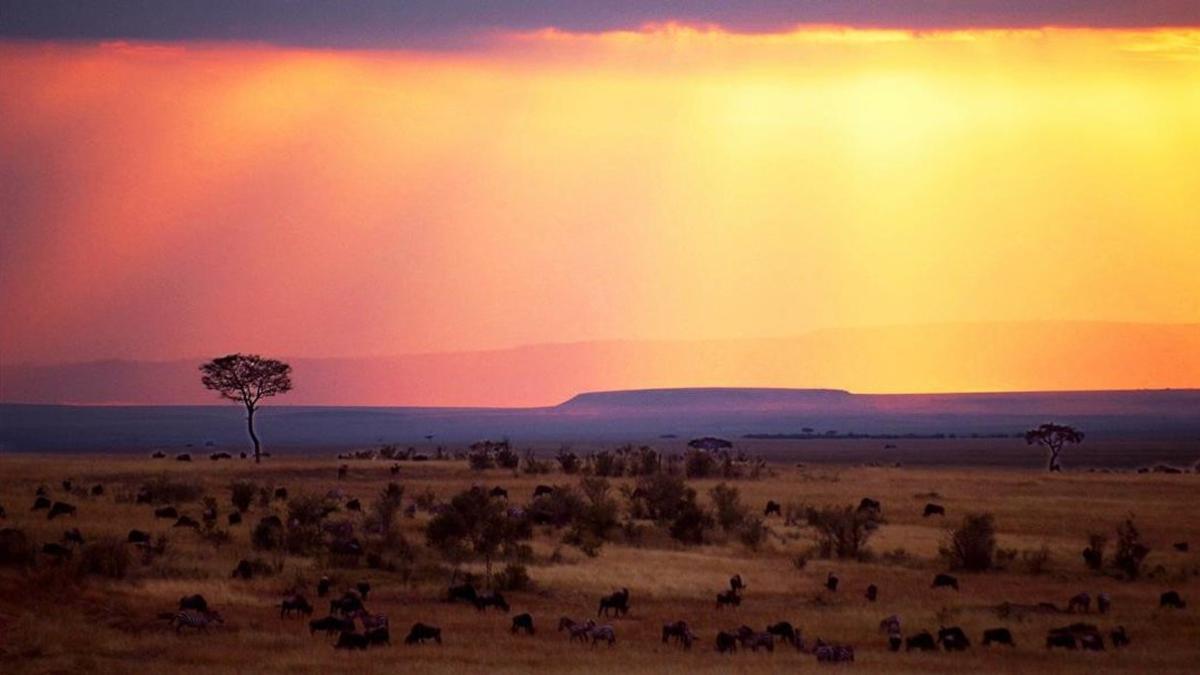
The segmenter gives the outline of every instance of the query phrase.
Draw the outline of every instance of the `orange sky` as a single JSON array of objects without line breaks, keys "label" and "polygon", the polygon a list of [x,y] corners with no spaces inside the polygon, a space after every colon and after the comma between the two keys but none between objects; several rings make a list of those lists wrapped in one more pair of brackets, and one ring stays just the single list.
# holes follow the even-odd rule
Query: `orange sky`
[{"label": "orange sky", "polygon": [[801,28],[786,34],[742,35],[667,25],[634,32],[575,34],[552,31],[500,36],[484,47],[440,53],[299,50],[256,45],[0,43],[0,358],[9,363],[201,356],[238,350],[297,356],[352,356],[492,348],[531,343],[620,338],[710,338],[796,335],[821,327],[964,321],[1062,319],[1200,323],[1200,29],[910,32]]}]

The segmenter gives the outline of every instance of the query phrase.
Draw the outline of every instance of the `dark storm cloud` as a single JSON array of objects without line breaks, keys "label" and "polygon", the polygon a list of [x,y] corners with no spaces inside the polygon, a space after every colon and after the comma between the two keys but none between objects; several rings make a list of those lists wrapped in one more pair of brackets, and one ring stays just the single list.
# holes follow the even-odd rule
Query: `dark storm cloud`
[{"label": "dark storm cloud", "polygon": [[732,31],[767,32],[802,23],[838,24],[866,28],[944,29],[1061,26],[1117,28],[1200,25],[1200,0],[755,0],[707,0],[685,1],[655,0],[495,0],[467,2],[456,0],[109,0],[0,0],[0,37],[33,39],[220,40],[252,41],[323,47],[429,47],[461,45],[481,33],[546,28],[588,32],[632,28],[648,23],[672,21],[719,25]]}]

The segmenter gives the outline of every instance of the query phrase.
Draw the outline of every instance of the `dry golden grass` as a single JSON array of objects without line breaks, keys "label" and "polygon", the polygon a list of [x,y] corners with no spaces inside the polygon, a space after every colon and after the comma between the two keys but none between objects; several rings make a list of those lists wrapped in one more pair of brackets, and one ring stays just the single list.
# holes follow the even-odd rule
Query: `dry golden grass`
[{"label": "dry golden grass", "polygon": [[[718,657],[711,642],[718,629],[787,620],[802,628],[807,641],[819,637],[856,646],[855,670],[892,673],[927,672],[1195,672],[1200,640],[1199,600],[1200,475],[1078,474],[1050,476],[1029,471],[775,466],[771,479],[737,482],[744,501],[758,509],[768,500],[850,505],[866,495],[882,500],[887,521],[870,544],[876,554],[903,547],[913,559],[903,564],[815,560],[799,571],[790,560],[811,543],[811,533],[772,521],[772,530],[783,535],[755,553],[734,542],[686,549],[653,536],[643,548],[608,543],[596,559],[562,546],[563,562],[547,562],[561,535],[540,531],[534,543],[537,559],[529,568],[537,589],[507,594],[515,612],[532,612],[539,630],[533,637],[511,636],[508,616],[440,602],[447,578],[426,576],[406,586],[397,574],[364,569],[324,570],[311,558],[287,557],[281,575],[247,582],[228,577],[238,558],[260,555],[249,544],[250,528],[267,510],[256,506],[220,549],[154,518],[150,507],[115,500],[158,472],[197,480],[230,511],[228,484],[239,477],[287,487],[293,495],[339,487],[369,503],[391,478],[384,463],[356,462],[346,480],[336,480],[337,460],[273,458],[259,468],[246,462],[179,462],[92,457],[0,457],[0,502],[9,513],[2,526],[23,528],[39,543],[58,540],[65,528],[77,526],[89,540],[106,535],[122,537],[133,527],[170,535],[167,555],[145,567],[136,561],[128,579],[74,581],[45,561],[32,572],[0,570],[0,672],[394,672],[683,672],[778,671],[817,666],[812,656],[781,647],[777,652]],[[306,594],[316,603],[312,582],[328,570],[345,585],[366,577],[373,585],[368,607],[391,618],[394,645],[361,653],[336,652],[324,636],[310,637],[303,620],[278,618],[277,602],[298,577],[310,584]],[[1027,549],[1048,546],[1053,556],[1047,572],[1036,577],[1019,568],[984,574],[959,574],[962,592],[929,589],[930,578],[945,567],[936,557],[947,527],[969,510],[995,513],[1001,547]],[[1135,641],[1129,649],[1102,653],[1048,652],[1043,646],[1046,628],[1075,620],[1067,615],[1001,619],[989,608],[1003,601],[1065,603],[1069,596],[1084,591],[1111,593],[1115,608],[1109,617],[1089,617],[1104,629],[1123,623]],[[1086,571],[1079,555],[1089,531],[1109,532],[1130,512],[1153,549],[1146,568],[1163,567],[1156,577],[1127,583]],[[472,473],[460,462],[403,464],[406,501],[427,488],[444,498],[475,483],[505,485],[515,503],[527,500],[535,484],[575,482],[568,476],[515,477],[509,472]],[[622,585],[632,590],[631,615],[613,622],[619,638],[616,647],[580,647],[553,630],[559,616],[594,617],[598,596]],[[976,643],[967,654],[892,654],[876,625],[892,612],[902,615],[906,633],[960,624]],[[227,622],[206,634],[174,634],[156,614],[173,609],[181,595],[198,592],[223,613]],[[80,507],[78,516],[46,521],[45,512],[29,512],[36,486],[45,482],[56,496],[65,476],[82,485],[105,483],[105,497],[69,497]],[[702,640],[690,653],[660,643],[663,622],[686,618]],[[717,611],[712,600],[733,573],[741,573],[749,587],[740,609]],[[442,626],[444,646],[405,647],[402,636],[415,620]],[[979,633],[992,626],[1009,626],[1018,641],[1017,649],[979,647]],[[1174,587],[1194,604],[1184,611],[1158,610],[1158,595]],[[921,518],[927,492],[941,493],[948,519]],[[401,523],[409,540],[420,542],[425,513]],[[827,571],[839,574],[843,588],[835,595],[822,590]],[[880,586],[880,600],[871,605],[861,595],[868,582]],[[1193,553],[1175,552],[1171,543],[1192,541]],[[197,518],[202,507],[195,502],[181,509]],[[715,481],[697,481],[702,496]]]}]

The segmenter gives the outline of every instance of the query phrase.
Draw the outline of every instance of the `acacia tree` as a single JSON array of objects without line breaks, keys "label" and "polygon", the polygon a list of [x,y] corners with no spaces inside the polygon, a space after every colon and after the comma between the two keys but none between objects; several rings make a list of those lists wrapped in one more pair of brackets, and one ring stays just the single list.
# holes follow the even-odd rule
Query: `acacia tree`
[{"label": "acacia tree", "polygon": [[200,366],[202,384],[208,389],[218,392],[222,398],[241,403],[246,407],[249,434],[253,442],[255,463],[260,462],[260,442],[254,428],[254,415],[262,399],[285,393],[292,389],[291,366],[279,360],[265,359],[258,355],[237,353],[216,358]]},{"label": "acacia tree", "polygon": [[1059,457],[1061,451],[1065,445],[1081,443],[1085,437],[1083,433],[1070,426],[1051,423],[1045,423],[1036,428],[1025,433],[1025,439],[1028,445],[1041,445],[1047,448],[1050,454],[1048,461],[1048,472],[1061,472]]},{"label": "acacia tree", "polygon": [[480,557],[484,559],[486,571],[485,575],[487,586],[491,587],[491,565],[493,557],[503,549],[532,537],[532,529],[527,519],[508,512],[503,502],[477,486],[454,496],[444,510],[429,521],[426,527],[426,539],[430,546],[442,552],[444,556],[457,562],[471,557]]}]

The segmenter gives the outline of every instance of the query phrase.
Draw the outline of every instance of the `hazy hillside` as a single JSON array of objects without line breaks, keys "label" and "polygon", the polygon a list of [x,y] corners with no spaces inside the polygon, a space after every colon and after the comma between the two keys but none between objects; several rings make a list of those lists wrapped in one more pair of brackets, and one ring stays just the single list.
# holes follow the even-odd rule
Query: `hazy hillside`
[{"label": "hazy hillside", "polygon": [[[984,391],[1045,391],[1200,387],[1200,326],[1091,323],[957,324],[827,330],[792,338],[707,341],[624,341],[537,345],[504,350],[354,359],[294,358],[296,389],[281,401],[297,405],[552,406],[585,391],[689,387],[827,388],[880,393]],[[111,361],[49,366],[0,365],[0,402],[99,404],[209,404],[217,400],[198,385],[197,359],[166,362]]]}]

